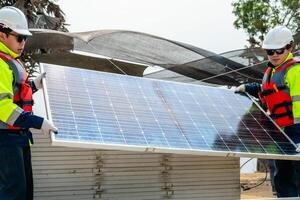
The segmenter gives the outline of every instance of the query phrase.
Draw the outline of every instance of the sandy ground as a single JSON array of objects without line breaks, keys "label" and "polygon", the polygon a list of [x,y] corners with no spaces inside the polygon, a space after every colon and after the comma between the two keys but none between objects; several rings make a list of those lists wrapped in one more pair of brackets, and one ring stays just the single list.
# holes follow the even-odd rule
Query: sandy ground
[{"label": "sandy ground", "polygon": [[[263,184],[259,186],[245,191],[241,190],[241,199],[253,199],[270,198],[274,198],[272,191],[270,182],[269,177],[267,177],[267,181],[263,183]],[[255,174],[249,173],[251,174],[241,174],[240,180],[241,184],[250,187],[252,187],[260,183],[264,180],[265,176],[265,173],[253,173]]]}]

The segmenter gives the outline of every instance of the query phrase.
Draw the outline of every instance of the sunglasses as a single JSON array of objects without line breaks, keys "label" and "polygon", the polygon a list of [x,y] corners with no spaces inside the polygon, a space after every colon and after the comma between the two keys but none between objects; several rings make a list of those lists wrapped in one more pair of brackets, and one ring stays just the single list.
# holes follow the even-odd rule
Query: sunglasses
[{"label": "sunglasses", "polygon": [[11,35],[15,37],[18,43],[19,42],[20,43],[27,40],[28,36],[24,35],[20,35],[11,33],[8,34]]},{"label": "sunglasses", "polygon": [[285,48],[277,49],[267,49],[266,51],[267,55],[271,56],[274,55],[275,52],[278,56],[279,55],[283,54],[286,48],[284,47]]}]

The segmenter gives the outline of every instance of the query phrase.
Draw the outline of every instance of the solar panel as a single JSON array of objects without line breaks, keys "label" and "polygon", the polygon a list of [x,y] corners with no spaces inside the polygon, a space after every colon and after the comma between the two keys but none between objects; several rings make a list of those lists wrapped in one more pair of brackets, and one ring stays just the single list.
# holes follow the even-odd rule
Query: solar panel
[{"label": "solar panel", "polygon": [[130,150],[166,153],[255,157],[266,158],[297,159],[294,145],[258,108],[249,98],[238,94],[234,94],[231,90],[213,87],[179,83],[128,76],[45,64],[44,69],[47,73],[47,82],[44,89],[47,99],[48,114],[59,129],[59,135],[52,134],[52,144],[57,145],[79,147],[122,150]]}]

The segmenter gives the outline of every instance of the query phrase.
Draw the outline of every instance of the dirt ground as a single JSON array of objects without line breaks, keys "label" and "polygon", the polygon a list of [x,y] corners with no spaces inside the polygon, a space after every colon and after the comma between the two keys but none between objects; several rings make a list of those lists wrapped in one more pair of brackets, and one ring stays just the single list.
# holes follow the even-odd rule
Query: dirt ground
[{"label": "dirt ground", "polygon": [[[272,198],[274,197],[272,193],[271,185],[269,177],[267,177],[267,180],[263,184],[259,186],[245,191],[241,190],[241,199],[253,199],[268,198]],[[246,174],[241,174],[240,179],[241,184],[245,186],[246,187],[252,187],[260,183],[264,180],[265,176],[265,173],[244,173]]]}]

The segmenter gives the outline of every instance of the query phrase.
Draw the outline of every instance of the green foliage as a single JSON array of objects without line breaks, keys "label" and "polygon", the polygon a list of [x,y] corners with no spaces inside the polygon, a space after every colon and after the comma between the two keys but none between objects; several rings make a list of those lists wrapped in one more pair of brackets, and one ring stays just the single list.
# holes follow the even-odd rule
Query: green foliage
[{"label": "green foliage", "polygon": [[244,29],[249,37],[249,42],[253,48],[253,46],[261,46],[264,36],[269,30],[277,25],[284,25],[291,29],[294,33],[298,33],[300,30],[300,0],[238,0],[232,3],[234,15],[237,17],[234,23],[235,28],[240,29]]},{"label": "green foliage", "polygon": [[[0,0],[0,7],[9,6],[13,6],[18,8],[23,11],[26,16],[28,20],[28,24],[29,28],[36,28],[49,29],[63,31],[67,32],[65,21],[64,13],[63,12],[58,5],[54,1],[56,0]],[[24,52],[21,57],[21,60],[25,63],[25,67],[28,73],[29,77],[31,77],[38,72],[38,64],[28,53]]]},{"label": "green foliage", "polygon": [[55,0],[0,0],[0,7],[9,6],[13,6],[18,8],[24,12],[28,19],[29,28],[39,28],[50,29],[54,30],[67,31],[66,27],[64,14],[62,10],[60,8],[55,2]]}]

